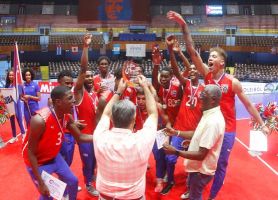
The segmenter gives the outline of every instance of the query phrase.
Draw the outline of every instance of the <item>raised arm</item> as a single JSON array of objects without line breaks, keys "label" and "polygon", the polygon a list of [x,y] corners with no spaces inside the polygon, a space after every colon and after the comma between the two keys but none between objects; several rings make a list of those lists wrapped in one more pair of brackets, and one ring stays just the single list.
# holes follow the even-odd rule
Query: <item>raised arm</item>
[{"label": "raised arm", "polygon": [[203,64],[203,62],[199,54],[195,49],[194,47],[194,43],[191,36],[189,29],[185,21],[181,15],[173,11],[169,11],[167,14],[167,18],[176,22],[180,25],[183,35],[186,45],[186,47],[187,51],[190,56],[192,61],[196,67],[200,74],[201,73],[204,78],[209,71],[209,70],[207,66]]},{"label": "raised arm", "polygon": [[152,60],[153,64],[152,77],[152,83],[155,89],[158,91],[159,87],[160,83],[159,85],[158,78],[158,73],[161,61],[162,61],[162,57],[161,52],[160,52],[158,47],[154,46],[152,50]]},{"label": "raised arm", "polygon": [[232,87],[234,92],[236,93],[240,100],[243,104],[251,116],[261,125],[262,129],[262,130],[265,134],[269,134],[270,132],[270,131],[267,126],[266,127],[260,115],[254,106],[250,101],[246,95],[243,90],[240,82],[235,78],[233,78]]},{"label": "raised arm", "polygon": [[103,112],[102,115],[103,116],[108,116],[110,119],[112,115],[112,108],[115,102],[119,101],[120,97],[123,93],[125,90],[127,86],[127,84],[123,79],[122,77],[121,79],[118,86],[117,90],[114,94],[113,96],[105,107]]},{"label": "raised arm", "polygon": [[83,90],[84,81],[86,76],[86,72],[89,68],[88,67],[88,51],[89,45],[91,42],[92,35],[90,34],[86,34],[83,38],[83,49],[81,59],[81,63],[80,67],[81,67],[76,83],[74,87],[75,97],[75,98],[77,102],[82,98]]},{"label": "raised arm", "polygon": [[171,35],[166,38],[166,44],[169,52],[171,65],[174,74],[183,86],[184,85],[186,84],[186,79],[181,74],[179,70],[178,65],[176,60],[175,55],[173,48],[174,48],[175,40],[176,39],[175,36]]},{"label": "raised arm", "polygon": [[146,102],[146,107],[148,114],[149,118],[151,118],[153,122],[153,123],[157,123],[155,125],[157,128],[158,118],[158,113],[155,99],[148,86],[147,80],[146,79],[143,75],[139,75],[138,78],[140,86],[143,88],[145,96]]}]

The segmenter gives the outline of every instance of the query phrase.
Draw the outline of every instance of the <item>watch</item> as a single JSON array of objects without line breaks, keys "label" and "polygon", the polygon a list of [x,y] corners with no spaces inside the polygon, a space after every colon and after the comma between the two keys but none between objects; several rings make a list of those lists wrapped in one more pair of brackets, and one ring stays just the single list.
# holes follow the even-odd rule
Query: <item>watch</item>
[{"label": "watch", "polygon": [[116,94],[120,96],[123,95],[119,92],[114,92],[114,94]]},{"label": "watch", "polygon": [[180,154],[179,150],[175,150],[175,154],[176,156],[180,156]]}]

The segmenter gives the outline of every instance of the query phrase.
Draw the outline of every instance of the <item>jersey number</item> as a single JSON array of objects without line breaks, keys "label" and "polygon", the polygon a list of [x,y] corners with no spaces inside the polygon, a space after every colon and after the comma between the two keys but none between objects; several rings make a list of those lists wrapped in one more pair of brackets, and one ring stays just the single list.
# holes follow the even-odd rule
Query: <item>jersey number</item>
[{"label": "jersey number", "polygon": [[60,145],[62,141],[62,133],[60,132],[59,131],[58,136],[57,140],[58,140],[56,143],[56,145]]},{"label": "jersey number", "polygon": [[197,97],[194,97],[191,101],[191,97],[192,96],[188,95],[189,100],[186,102],[186,106],[191,107],[189,106],[194,105],[195,108],[197,104]]}]

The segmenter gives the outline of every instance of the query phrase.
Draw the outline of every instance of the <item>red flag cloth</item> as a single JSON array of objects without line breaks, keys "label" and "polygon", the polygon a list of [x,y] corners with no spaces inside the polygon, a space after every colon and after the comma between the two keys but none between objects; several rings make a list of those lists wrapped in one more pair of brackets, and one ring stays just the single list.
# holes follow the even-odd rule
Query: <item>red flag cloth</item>
[{"label": "red flag cloth", "polygon": [[13,85],[15,86],[16,90],[16,101],[18,101],[20,97],[23,93],[23,80],[20,65],[19,55],[18,51],[18,47],[17,43],[15,43],[14,50],[14,60],[13,64],[14,64],[13,68],[14,72],[14,80]]}]

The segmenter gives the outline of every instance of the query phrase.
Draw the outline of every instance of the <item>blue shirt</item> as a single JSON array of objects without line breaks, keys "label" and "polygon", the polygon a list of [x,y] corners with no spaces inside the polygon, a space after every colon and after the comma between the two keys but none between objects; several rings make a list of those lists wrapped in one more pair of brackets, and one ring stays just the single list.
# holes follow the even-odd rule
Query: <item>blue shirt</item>
[{"label": "blue shirt", "polygon": [[[26,95],[37,96],[37,93],[40,92],[40,88],[39,88],[38,84],[32,81],[30,83],[26,83],[25,81],[23,88],[24,90],[24,94]],[[38,102],[34,100],[30,99],[28,99],[28,104],[31,105],[38,104]]]}]

